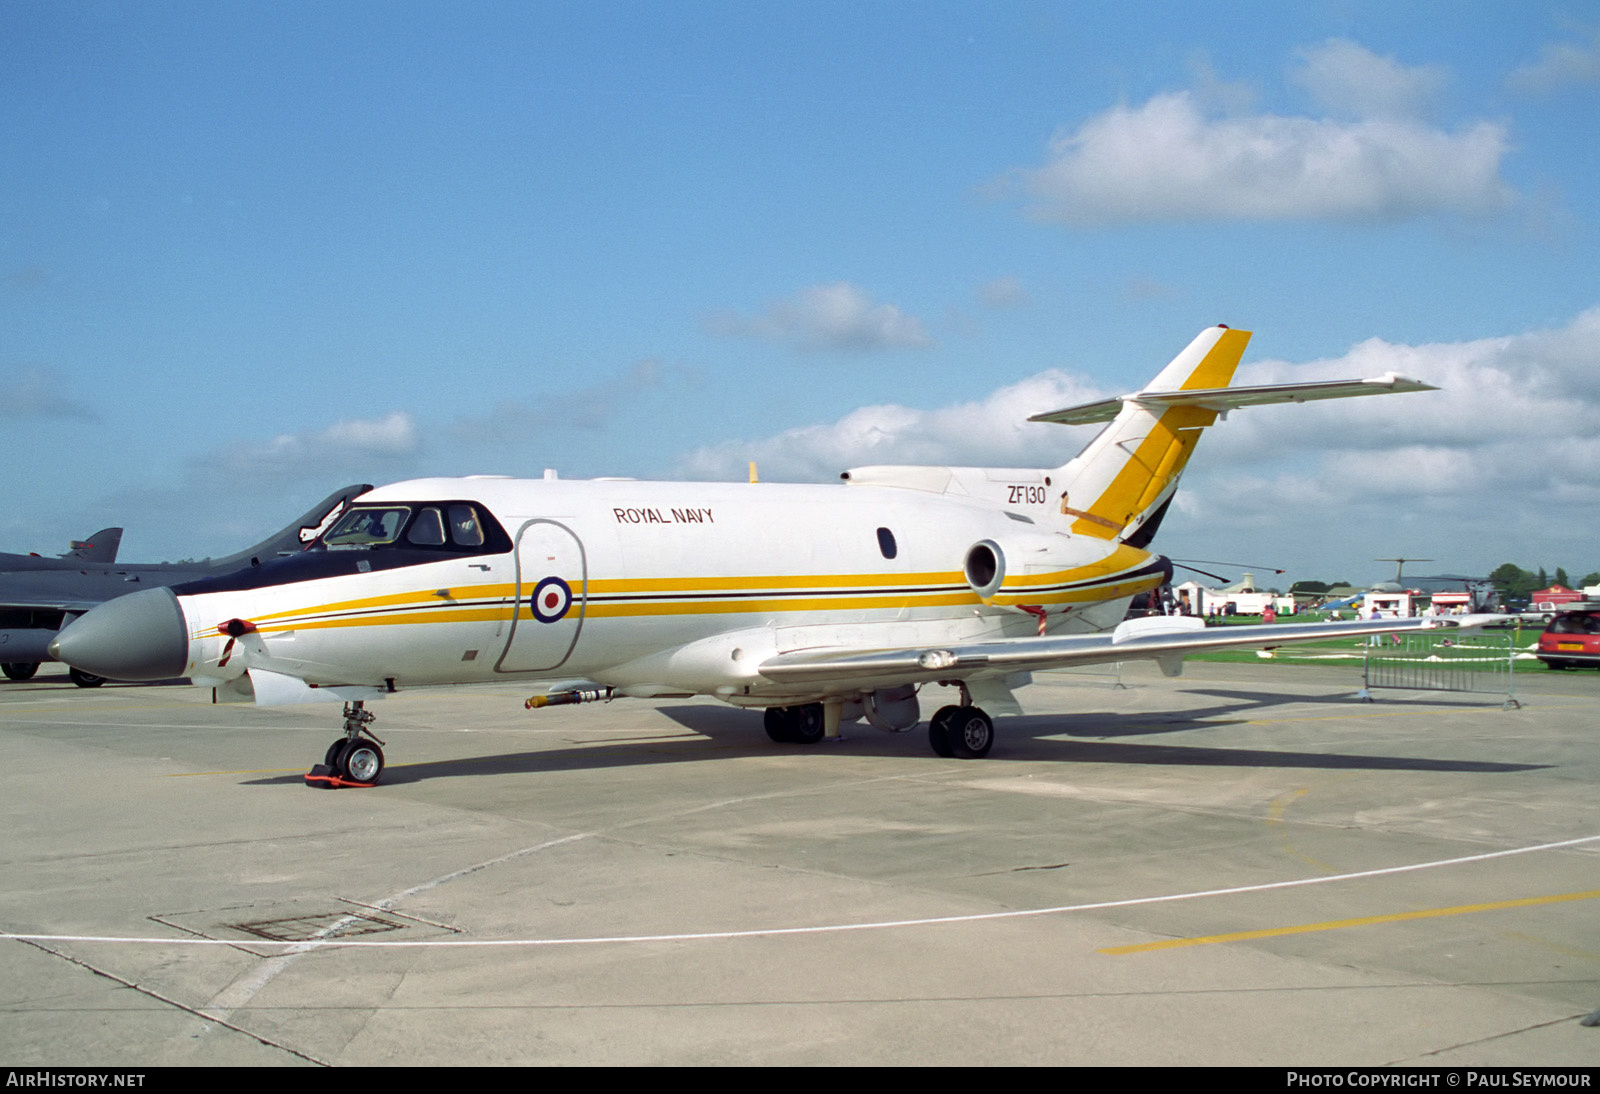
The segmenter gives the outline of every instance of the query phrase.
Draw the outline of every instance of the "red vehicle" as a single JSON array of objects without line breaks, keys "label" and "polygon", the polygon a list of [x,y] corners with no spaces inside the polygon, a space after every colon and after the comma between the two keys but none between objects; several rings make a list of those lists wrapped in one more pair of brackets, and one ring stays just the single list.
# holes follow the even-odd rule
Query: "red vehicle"
[{"label": "red vehicle", "polygon": [[1600,607],[1587,610],[1572,610],[1557,612],[1539,638],[1537,657],[1552,669],[1563,669],[1571,667],[1600,667]]}]

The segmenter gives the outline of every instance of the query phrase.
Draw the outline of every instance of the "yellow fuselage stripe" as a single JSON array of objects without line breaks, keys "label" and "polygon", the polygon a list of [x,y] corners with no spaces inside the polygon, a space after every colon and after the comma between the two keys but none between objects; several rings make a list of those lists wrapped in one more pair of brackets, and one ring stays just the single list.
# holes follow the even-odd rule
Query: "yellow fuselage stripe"
[{"label": "yellow fuselage stripe", "polygon": [[[642,616],[727,614],[956,606],[981,602],[958,572],[906,574],[769,576],[712,578],[598,579],[579,583],[577,613],[590,618]],[[259,633],[428,622],[488,622],[511,619],[518,588],[515,584],[498,583],[409,591],[260,614],[251,618]],[[1145,553],[1127,549],[1135,558],[1122,558],[1122,550],[1103,562],[1089,567],[1012,577],[986,603],[1002,606],[1085,603],[1135,594],[1158,584],[1159,575],[1150,574],[1109,585],[1041,592],[1018,587],[1092,581],[1141,562]],[[689,593],[665,600],[607,603],[605,597],[631,594],[644,598],[653,593]],[[711,596],[724,591],[749,591],[747,597],[698,600],[692,594]],[[765,589],[801,589],[813,595],[760,595]],[[876,589],[817,596],[819,589],[847,589],[870,585]],[[453,607],[453,602],[499,600],[499,604]],[[935,591],[909,591],[941,584],[961,587]],[[520,606],[519,618],[533,618],[526,604]],[[192,637],[214,634],[208,629]]]}]

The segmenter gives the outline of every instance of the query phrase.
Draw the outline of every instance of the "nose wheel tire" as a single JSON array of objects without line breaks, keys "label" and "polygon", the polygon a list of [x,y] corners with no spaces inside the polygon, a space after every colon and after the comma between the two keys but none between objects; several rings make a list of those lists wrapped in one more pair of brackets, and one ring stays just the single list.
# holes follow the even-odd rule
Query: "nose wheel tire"
[{"label": "nose wheel tire", "polygon": [[74,684],[83,688],[92,688],[101,686],[107,679],[72,667],[69,671],[69,677]]},{"label": "nose wheel tire", "polygon": [[355,783],[372,784],[378,781],[384,766],[383,750],[374,742],[359,738],[343,742],[338,756],[333,766],[339,777]]}]

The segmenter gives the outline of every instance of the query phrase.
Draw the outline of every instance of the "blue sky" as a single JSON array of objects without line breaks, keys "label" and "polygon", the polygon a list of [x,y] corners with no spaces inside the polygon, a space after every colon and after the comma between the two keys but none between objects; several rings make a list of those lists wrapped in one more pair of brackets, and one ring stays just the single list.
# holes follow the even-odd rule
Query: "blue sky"
[{"label": "blue sky", "polygon": [[121,523],[128,561],[224,553],[266,534],[342,483],[461,473],[737,477],[754,457],[766,478],[827,480],[861,462],[1061,463],[1083,443],[1082,430],[1018,426],[1027,413],[1137,387],[1207,324],[1254,329],[1245,379],[1409,372],[1448,388],[1444,394],[1241,412],[1204,441],[1158,547],[1178,557],[1237,558],[1287,567],[1292,577],[1381,578],[1380,555],[1418,554],[1465,573],[1503,562],[1600,570],[1593,512],[1600,497],[1600,287],[1595,258],[1600,199],[1600,13],[1585,4],[1413,4],[695,3],[373,4],[19,3],[0,6],[0,427],[10,464],[0,550],[62,551],[68,538]]}]

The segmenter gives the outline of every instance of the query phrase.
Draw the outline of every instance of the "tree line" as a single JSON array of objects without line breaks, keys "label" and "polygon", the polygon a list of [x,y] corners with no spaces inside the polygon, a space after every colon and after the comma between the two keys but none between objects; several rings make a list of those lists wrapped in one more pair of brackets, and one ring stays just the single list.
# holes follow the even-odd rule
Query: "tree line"
[{"label": "tree line", "polygon": [[[1528,600],[1533,592],[1556,585],[1577,589],[1600,584],[1600,571],[1592,572],[1574,581],[1570,579],[1566,570],[1559,566],[1551,577],[1543,566],[1534,571],[1524,570],[1514,563],[1508,562],[1494,569],[1488,576],[1497,591],[1504,600]],[[1346,587],[1350,584],[1344,581],[1328,582],[1310,580],[1295,582],[1290,588],[1291,593],[1323,594],[1336,587]]]},{"label": "tree line", "polygon": [[1555,584],[1574,589],[1600,584],[1600,572],[1592,572],[1582,577],[1576,582],[1570,580],[1564,568],[1557,567],[1552,579],[1543,566],[1534,572],[1527,571],[1508,561],[1491,572],[1488,577],[1504,598],[1515,600],[1526,600],[1534,591],[1550,587]]}]

